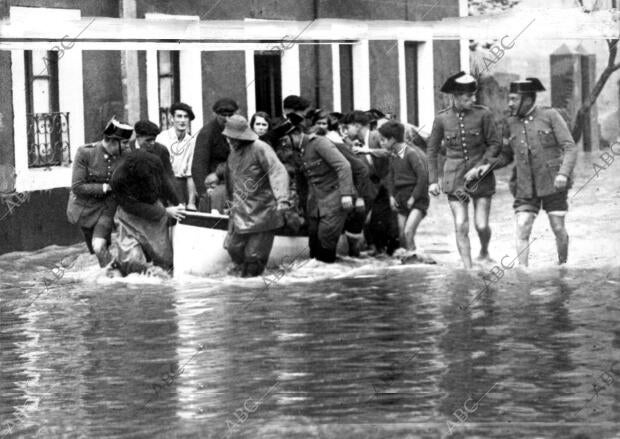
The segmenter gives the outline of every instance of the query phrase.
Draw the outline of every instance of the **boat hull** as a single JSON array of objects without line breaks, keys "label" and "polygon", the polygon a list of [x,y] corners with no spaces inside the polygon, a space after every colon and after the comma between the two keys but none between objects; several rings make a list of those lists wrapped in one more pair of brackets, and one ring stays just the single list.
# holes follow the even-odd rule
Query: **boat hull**
[{"label": "boat hull", "polygon": [[[175,276],[185,274],[204,276],[223,273],[231,263],[230,256],[223,246],[228,226],[228,216],[192,212],[187,214],[186,218],[175,226],[173,232],[174,270]],[[307,259],[309,255],[307,236],[276,234],[273,246],[267,266],[269,269],[299,259]]]}]

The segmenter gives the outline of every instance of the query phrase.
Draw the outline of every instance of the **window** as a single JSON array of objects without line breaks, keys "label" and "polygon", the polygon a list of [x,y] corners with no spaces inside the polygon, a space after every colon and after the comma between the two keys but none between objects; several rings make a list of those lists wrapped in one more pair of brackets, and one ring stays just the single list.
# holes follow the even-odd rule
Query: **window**
[{"label": "window", "polygon": [[406,88],[407,110],[407,121],[417,126],[419,125],[418,110],[418,67],[418,57],[417,55],[418,47],[417,43],[411,42],[405,42],[404,48],[405,56]]},{"label": "window", "polygon": [[279,53],[261,52],[254,55],[255,79],[256,101],[256,111],[262,111],[266,112],[272,117],[277,117],[282,115],[282,107],[281,109],[282,97],[281,64],[281,59]]},{"label": "window", "polygon": [[179,55],[179,51],[158,51],[158,73],[159,95],[159,102],[160,126],[162,130],[168,129],[171,125],[171,119],[169,113],[169,109],[172,104],[180,101],[180,78]]},{"label": "window", "polygon": [[353,50],[351,45],[347,44],[341,44],[339,48],[340,60],[340,76],[341,98],[341,112],[345,114],[353,110]]},{"label": "window", "polygon": [[69,138],[69,112],[63,113],[59,111],[58,51],[49,51],[34,50],[24,52],[26,91],[27,134],[28,148],[28,168],[64,165],[71,162]]}]

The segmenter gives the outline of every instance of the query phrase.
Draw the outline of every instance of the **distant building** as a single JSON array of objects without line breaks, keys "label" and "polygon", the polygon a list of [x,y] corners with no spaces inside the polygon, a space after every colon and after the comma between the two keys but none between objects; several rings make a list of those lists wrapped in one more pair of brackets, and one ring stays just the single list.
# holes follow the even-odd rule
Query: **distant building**
[{"label": "distant building", "polygon": [[122,0],[102,2],[98,0],[8,0],[0,3],[0,160],[0,205],[12,190],[29,193],[28,200],[0,220],[0,253],[18,250],[31,250],[52,244],[66,245],[82,239],[78,229],[66,221],[65,210],[70,184],[72,159],[79,145],[99,140],[104,123],[112,116],[131,124],[146,118],[167,127],[167,108],[178,99],[191,104],[197,116],[191,130],[195,132],[212,117],[211,107],[217,98],[228,96],[240,102],[241,113],[249,116],[258,109],[280,116],[282,98],[289,94],[302,94],[318,107],[345,112],[354,108],[365,109],[373,107],[398,114],[402,120],[430,128],[435,111],[442,104],[436,88],[447,76],[465,65],[459,41],[435,41],[423,21],[467,15],[467,6],[464,0],[417,1],[409,0],[301,0],[264,1]]}]

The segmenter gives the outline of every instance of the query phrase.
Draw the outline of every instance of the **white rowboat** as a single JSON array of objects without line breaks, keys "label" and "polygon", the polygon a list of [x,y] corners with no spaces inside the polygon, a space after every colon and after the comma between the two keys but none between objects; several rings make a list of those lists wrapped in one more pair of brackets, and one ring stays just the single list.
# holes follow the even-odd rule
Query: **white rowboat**
[{"label": "white rowboat", "polygon": [[[231,263],[230,255],[222,246],[227,233],[228,225],[228,215],[222,215],[197,212],[186,212],[186,218],[176,225],[173,232],[174,270],[175,275],[189,274],[203,276],[214,274],[222,274]],[[272,268],[297,260],[308,259],[308,237],[303,235],[293,235],[277,234],[275,238],[267,267]]]}]

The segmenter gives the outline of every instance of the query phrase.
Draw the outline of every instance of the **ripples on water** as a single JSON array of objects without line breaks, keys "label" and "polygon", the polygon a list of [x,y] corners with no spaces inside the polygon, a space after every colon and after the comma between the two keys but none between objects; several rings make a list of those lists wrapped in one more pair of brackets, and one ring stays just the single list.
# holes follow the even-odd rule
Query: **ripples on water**
[{"label": "ripples on water", "polygon": [[[16,425],[8,436],[39,437],[227,437],[227,426],[238,423],[231,437],[345,437],[559,437],[620,437],[620,305],[620,271],[616,260],[593,261],[596,250],[573,251],[575,263],[561,269],[545,263],[527,273],[510,269],[482,295],[484,284],[480,276],[455,269],[450,265],[399,267],[392,261],[344,261],[332,266],[309,262],[267,289],[259,279],[242,280],[233,278],[160,280],[137,276],[121,280],[100,278],[94,259],[85,255],[82,245],[0,257],[1,312],[0,431],[6,433],[9,421]],[[617,237],[602,213],[580,213],[599,232],[598,251],[611,248],[610,236]],[[511,228],[494,228],[493,244],[497,255],[512,251]],[[49,265],[79,254],[75,264],[58,279],[49,275]],[[587,241],[588,233],[579,224],[579,213],[568,220],[572,239]],[[552,240],[537,249],[547,258]],[[617,213],[618,192],[608,192]],[[454,258],[452,235],[444,239]],[[615,360],[614,373],[600,376]],[[41,276],[55,279],[45,289]],[[468,417],[465,423],[457,425],[463,413]],[[441,237],[431,236],[426,247]],[[163,386],[155,396],[154,383]],[[437,202],[437,213],[447,207]],[[537,227],[545,228],[542,214]]]}]

